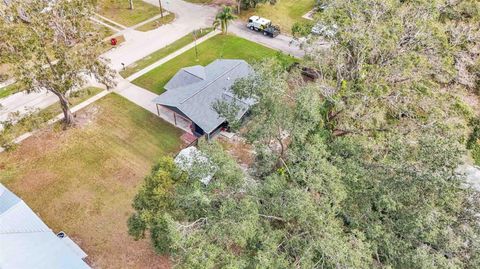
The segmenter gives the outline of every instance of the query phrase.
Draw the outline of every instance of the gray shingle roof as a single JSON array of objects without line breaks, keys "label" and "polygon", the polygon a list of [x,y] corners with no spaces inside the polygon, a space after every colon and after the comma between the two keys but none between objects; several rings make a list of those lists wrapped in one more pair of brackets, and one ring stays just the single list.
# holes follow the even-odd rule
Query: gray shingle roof
[{"label": "gray shingle roof", "polygon": [[158,104],[176,107],[206,132],[210,133],[225,121],[212,107],[217,100],[234,101],[241,107],[238,117],[242,117],[252,103],[248,101],[236,99],[230,89],[236,80],[247,76],[253,72],[251,66],[246,62],[242,60],[236,60],[224,59],[217,60],[204,67],[200,66],[194,66],[181,69],[165,86],[166,92],[153,100]]},{"label": "gray shingle roof", "polygon": [[178,72],[176,74],[165,86],[164,88],[167,90],[171,90],[187,86],[201,82],[206,79],[205,78],[205,74],[204,67],[202,66],[194,66],[187,68],[183,68]]}]

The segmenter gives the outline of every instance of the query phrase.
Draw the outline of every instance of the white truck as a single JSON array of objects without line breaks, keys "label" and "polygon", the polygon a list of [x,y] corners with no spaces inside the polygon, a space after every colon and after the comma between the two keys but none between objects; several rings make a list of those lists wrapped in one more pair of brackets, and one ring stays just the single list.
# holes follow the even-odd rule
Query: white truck
[{"label": "white truck", "polygon": [[280,31],[279,27],[273,25],[270,20],[257,16],[253,16],[249,18],[247,25],[248,28],[252,30],[262,32],[265,36],[276,37],[279,33],[280,35]]}]

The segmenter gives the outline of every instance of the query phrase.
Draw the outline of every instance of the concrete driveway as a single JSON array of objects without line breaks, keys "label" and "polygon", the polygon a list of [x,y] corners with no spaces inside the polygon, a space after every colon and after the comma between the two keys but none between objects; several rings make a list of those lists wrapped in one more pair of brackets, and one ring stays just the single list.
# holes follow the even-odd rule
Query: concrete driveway
[{"label": "concrete driveway", "polygon": [[[110,59],[112,68],[116,70],[121,70],[123,62],[126,66],[150,54],[159,49],[164,47],[196,29],[207,27],[211,26],[217,11],[214,7],[203,5],[197,5],[179,0],[163,0],[162,3],[165,10],[175,13],[176,19],[171,23],[160,27],[154,30],[146,32],[142,32],[131,29],[127,29],[121,32],[125,35],[126,42],[119,47],[111,50],[104,54],[104,57]],[[158,0],[143,0],[152,4],[158,6]]]},{"label": "concrete driveway", "polygon": [[264,36],[263,34],[259,32],[253,31],[246,27],[246,22],[238,20],[233,22],[229,27],[229,31],[241,37],[274,49],[279,50],[286,54],[293,56],[297,58],[301,58],[306,54],[300,47],[298,42],[292,42],[293,38],[289,36],[281,34],[274,38]]}]

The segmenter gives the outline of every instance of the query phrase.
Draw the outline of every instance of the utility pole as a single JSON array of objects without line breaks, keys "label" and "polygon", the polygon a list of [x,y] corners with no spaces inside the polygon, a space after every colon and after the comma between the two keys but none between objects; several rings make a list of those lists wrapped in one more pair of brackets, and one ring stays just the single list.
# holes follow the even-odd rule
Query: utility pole
[{"label": "utility pole", "polygon": [[194,43],[196,58],[197,63],[199,60],[198,56],[197,41],[197,33],[196,31],[198,30],[194,30],[193,33],[194,39]]},{"label": "utility pole", "polygon": [[163,13],[162,2],[163,1],[159,0],[159,9],[160,7],[161,18],[163,18]]}]

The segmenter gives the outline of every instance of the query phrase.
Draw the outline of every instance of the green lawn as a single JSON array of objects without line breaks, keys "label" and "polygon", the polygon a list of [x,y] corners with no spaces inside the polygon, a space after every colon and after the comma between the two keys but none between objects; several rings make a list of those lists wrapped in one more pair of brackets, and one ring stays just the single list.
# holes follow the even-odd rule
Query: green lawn
[{"label": "green lawn", "polygon": [[17,84],[11,84],[11,85],[1,88],[0,89],[0,98],[3,98],[8,96],[19,91],[21,91],[20,90]]},{"label": "green lawn", "polygon": [[98,33],[99,33],[100,37],[105,38],[106,38],[115,34],[115,31],[110,28],[103,25],[102,25],[92,22],[94,26],[94,30],[95,28]]},{"label": "green lawn", "polygon": [[[193,33],[191,33],[186,35],[167,46],[163,48],[158,50],[151,54],[145,57],[126,67],[127,68],[119,73],[125,78],[126,78],[135,73],[149,66],[159,60],[163,58],[185,46],[193,42],[194,41],[194,37]],[[208,29],[203,29],[197,32],[197,38],[202,37],[212,31],[209,27]]]},{"label": "green lawn", "polygon": [[65,131],[49,128],[35,136],[25,140],[15,151],[0,153],[0,181],[17,194],[36,212],[38,212],[43,221],[56,232],[63,230],[72,237],[89,256],[90,265],[97,268],[168,268],[168,259],[155,255],[148,240],[135,241],[127,233],[127,220],[132,211],[131,206],[132,200],[149,169],[162,156],[175,154],[181,148],[180,131],[153,114],[117,95],[112,93],[77,113],[77,120],[83,122],[79,126]]},{"label": "green lawn", "polygon": [[155,16],[160,14],[159,8],[143,1],[134,1],[134,9],[132,10],[129,9],[129,0],[98,0],[97,12],[101,15],[110,19],[124,26],[130,27],[148,19]]},{"label": "green lawn", "polygon": [[197,62],[194,48],[182,54],[142,76],[133,81],[134,84],[159,94],[164,91],[164,86],[173,76],[181,68],[194,65],[207,65],[213,61],[220,58],[233,59],[243,59],[251,63],[255,61],[268,58],[277,57],[286,62],[294,62],[293,58],[280,53],[276,51],[245,39],[230,35],[218,35],[198,45],[198,54],[199,58]]},{"label": "green lawn", "polygon": [[157,19],[135,28],[135,30],[146,32],[147,31],[153,30],[163,25],[171,23],[175,18],[175,14],[171,13],[170,13],[161,18]]},{"label": "green lawn", "polygon": [[276,4],[274,5],[269,4],[268,2],[264,4],[260,4],[254,9],[250,9],[242,12],[240,18],[246,22],[250,16],[255,15],[261,16],[271,20],[274,25],[279,25],[282,32],[290,35],[292,26],[296,22],[307,22],[309,21],[301,17],[312,10],[315,4],[315,0],[278,0]]}]

